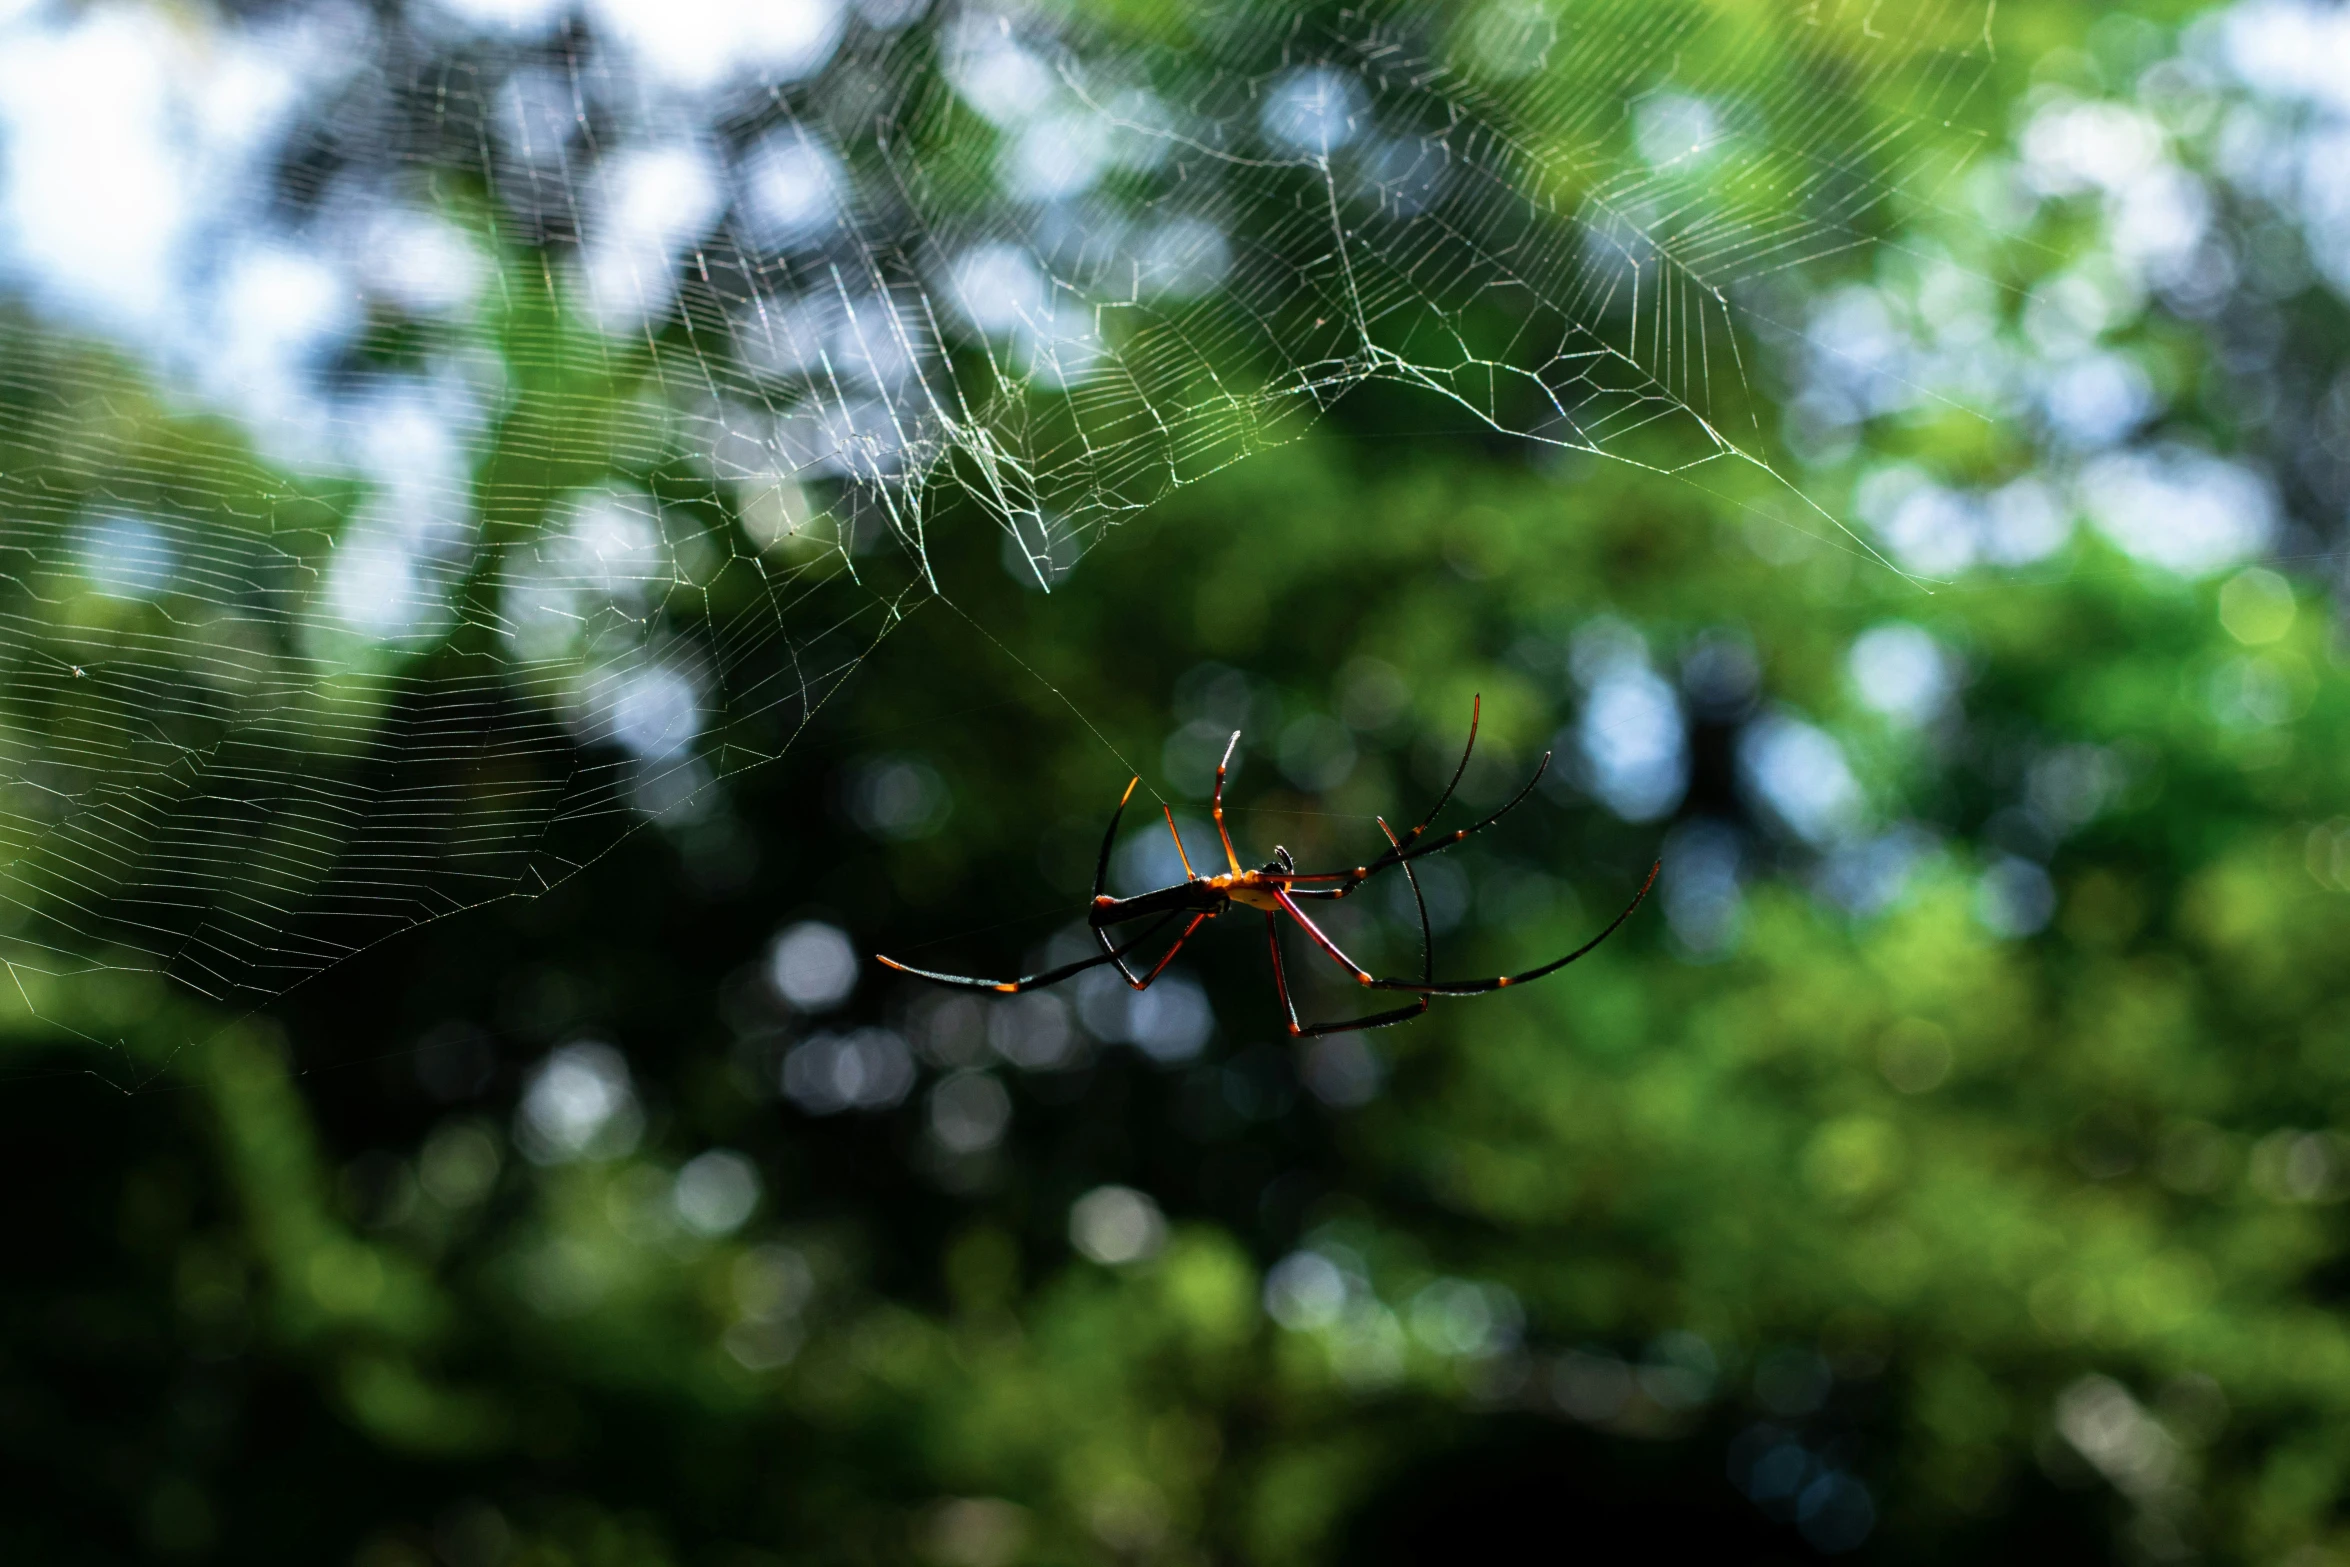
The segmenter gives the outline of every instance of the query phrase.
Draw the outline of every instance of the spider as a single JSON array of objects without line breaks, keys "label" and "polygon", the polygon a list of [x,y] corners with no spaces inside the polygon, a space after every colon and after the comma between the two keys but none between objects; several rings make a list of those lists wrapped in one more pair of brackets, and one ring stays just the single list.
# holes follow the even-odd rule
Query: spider
[{"label": "spider", "polygon": [[[1212,812],[1229,870],[1203,877],[1193,869],[1170,808],[1162,808],[1187,878],[1181,883],[1122,899],[1103,891],[1121,817],[1140,779],[1131,779],[1102,839],[1087,919],[1100,950],[1085,958],[1018,979],[995,980],[920,969],[877,954],[877,961],[892,969],[944,986],[1010,995],[1049,986],[1105,964],[1114,964],[1129,987],[1147,989],[1201,925],[1237,905],[1264,913],[1276,989],[1292,1036],[1315,1036],[1382,1028],[1425,1014],[1433,997],[1478,995],[1536,980],[1577,961],[1601,944],[1631,917],[1657,879],[1659,861],[1627,906],[1597,936],[1561,958],[1521,973],[1480,980],[1435,981],[1428,914],[1411,861],[1447,848],[1499,821],[1528,797],[1552,759],[1547,751],[1526,784],[1500,808],[1470,826],[1421,841],[1457,788],[1474,750],[1482,697],[1474,699],[1468,740],[1456,772],[1425,818],[1400,840],[1382,817],[1377,821],[1391,848],[1367,863],[1343,871],[1299,872],[1287,848],[1276,846],[1273,860],[1259,869],[1242,869],[1225,825],[1222,798],[1231,756],[1241,735],[1234,732],[1217,767]],[[1401,867],[1413,893],[1421,922],[1423,973],[1419,980],[1377,978],[1351,959],[1305,912],[1302,901],[1346,898],[1386,869]],[[1360,1018],[1316,1024],[1302,1024],[1287,983],[1279,936],[1281,915],[1293,920],[1317,947],[1368,989],[1416,993],[1417,1002]],[[1146,973],[1138,973],[1125,960],[1175,920],[1190,916],[1173,943]],[[1113,943],[1111,928],[1141,920],[1153,921],[1139,936]]]}]

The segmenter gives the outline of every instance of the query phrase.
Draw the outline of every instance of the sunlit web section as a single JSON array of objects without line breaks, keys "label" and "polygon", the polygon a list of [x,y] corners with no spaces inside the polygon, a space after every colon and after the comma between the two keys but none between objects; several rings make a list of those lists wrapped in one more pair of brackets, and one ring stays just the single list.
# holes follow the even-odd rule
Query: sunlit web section
[{"label": "sunlit web section", "polygon": [[1740,325],[1745,289],[1868,241],[1888,208],[1941,177],[1917,152],[1963,99],[1985,19],[1974,7],[1819,6],[1749,25],[1640,4],[1121,7],[1118,20],[907,0],[415,0],[403,9],[294,3],[243,16],[0,1],[0,904],[20,984],[98,964],[158,969],[223,1000],[264,999],[383,935],[489,898],[552,886],[649,816],[721,832],[727,774],[777,755],[900,615],[939,588],[933,530],[985,525],[1047,587],[1118,518],[1303,426],[1351,388],[1383,378],[1451,397],[1499,430],[1671,471],[1736,456],[1762,472]]}]

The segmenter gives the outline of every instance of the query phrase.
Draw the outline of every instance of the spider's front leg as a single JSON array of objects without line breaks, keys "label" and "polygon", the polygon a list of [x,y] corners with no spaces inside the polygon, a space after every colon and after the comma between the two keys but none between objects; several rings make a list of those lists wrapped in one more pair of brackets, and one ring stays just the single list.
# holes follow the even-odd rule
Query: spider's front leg
[{"label": "spider's front leg", "polygon": [[[1376,875],[1395,866],[1442,851],[1497,823],[1524,802],[1545,774],[1554,753],[1546,752],[1525,784],[1496,811],[1469,826],[1424,842],[1415,841],[1429,824],[1425,821],[1370,864],[1345,872],[1303,874],[1285,879],[1292,896],[1329,899],[1348,897]],[[1317,888],[1299,885],[1308,882],[1327,882],[1339,885]]]}]

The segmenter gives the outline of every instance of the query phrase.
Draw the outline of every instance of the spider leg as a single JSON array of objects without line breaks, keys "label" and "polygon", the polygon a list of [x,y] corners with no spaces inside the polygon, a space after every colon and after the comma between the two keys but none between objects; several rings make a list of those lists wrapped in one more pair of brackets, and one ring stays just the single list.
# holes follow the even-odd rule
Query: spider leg
[{"label": "spider leg", "polygon": [[[1274,955],[1277,986],[1288,1015],[1291,1035],[1311,1037],[1361,1031],[1396,1025],[1425,1014],[1432,998],[1424,992],[1416,1003],[1360,1018],[1313,1025],[1300,1025],[1281,971],[1277,922],[1269,912],[1266,917]],[[1432,937],[1424,898],[1407,861],[1403,866],[1418,908],[1422,933],[1424,978],[1432,980]],[[1398,840],[1384,819],[1378,819],[1382,831],[1393,845]]]},{"label": "spider leg", "polygon": [[1595,949],[1627,921],[1653,886],[1662,865],[1658,861],[1631,901],[1606,927],[1590,940],[1570,953],[1552,962],[1516,975],[1506,975],[1487,980],[1445,982],[1374,979],[1365,981],[1371,988],[1416,992],[1424,996],[1443,995],[1465,996],[1482,994],[1539,979],[1578,960]]},{"label": "spider leg", "polygon": [[[1093,886],[1093,902],[1097,906],[1109,901],[1106,892],[1106,877],[1117,832],[1124,811],[1140,781],[1137,774],[1130,781],[1105,831],[1097,859],[1097,866]],[[1137,984],[1136,976],[1124,961],[1124,954],[1115,950],[1105,930],[1096,924],[1094,931],[1102,952],[1109,955],[1129,984]]]},{"label": "spider leg", "polygon": [[1139,774],[1131,779],[1106,829],[1097,858],[1097,866],[1093,886],[1094,902],[1104,902],[1107,872],[1118,828],[1123,812],[1140,781]]},{"label": "spider leg", "polygon": [[1344,953],[1296,904],[1283,889],[1274,888],[1273,895],[1283,908],[1306,932],[1310,939],[1335,961],[1350,972],[1362,985],[1369,986],[1375,983],[1374,977]]},{"label": "spider leg", "polygon": [[[1294,895],[1331,899],[1348,896],[1372,877],[1389,868],[1446,849],[1491,826],[1522,804],[1545,774],[1554,753],[1546,752],[1523,787],[1495,812],[1469,826],[1419,844],[1408,838],[1371,862],[1350,871],[1326,873],[1260,873],[1266,880],[1282,882]],[[1334,888],[1299,888],[1299,882],[1338,882],[1344,884]],[[1423,829],[1414,828],[1415,836]]]},{"label": "spider leg", "polygon": [[1163,805],[1166,821],[1185,871],[1187,879],[1197,880],[1197,874],[1192,867],[1172,814],[1171,807]]},{"label": "spider leg", "polygon": [[[1424,896],[1408,861],[1400,862],[1415,901],[1422,935],[1423,980],[1433,982],[1433,962],[1432,931]],[[1392,846],[1401,847],[1393,831],[1381,816],[1375,819]]]},{"label": "spider leg", "polygon": [[[923,970],[876,953],[876,960],[888,968],[946,987],[1004,994],[1012,994],[1053,985],[1104,963],[1116,963],[1124,970],[1123,958],[1151,939],[1182,911],[1177,909],[1166,914],[1137,937],[1092,956],[1044,972],[1006,981]],[[1149,982],[1146,978],[1136,988]]]},{"label": "spider leg", "polygon": [[1319,1024],[1292,1027],[1291,1034],[1302,1037],[1316,1037],[1342,1033],[1368,1031],[1400,1024],[1424,1015],[1428,1007],[1422,1004],[1413,1004],[1359,1018]]},{"label": "spider leg", "polygon": [[1229,871],[1234,875],[1240,875],[1241,867],[1225,825],[1223,806],[1223,795],[1230,759],[1241,735],[1240,731],[1234,731],[1217,768],[1213,804],[1213,818],[1227,858]]},{"label": "spider leg", "polygon": [[[1474,693],[1472,701],[1472,720],[1462,756],[1451,779],[1430,810],[1405,838],[1404,844],[1416,842],[1452,797],[1465,774],[1475,743],[1481,718],[1481,693]],[[1390,843],[1399,854],[1405,845],[1396,843],[1393,833],[1389,832]]]},{"label": "spider leg", "polygon": [[1214,916],[1204,912],[1194,916],[1173,943],[1147,975],[1137,980],[1128,975],[1128,982],[1135,991],[1146,989],[1164,970],[1199,926]]},{"label": "spider leg", "polygon": [[[1320,898],[1344,897],[1363,880],[1392,864],[1399,863],[1406,847],[1417,842],[1452,797],[1465,774],[1477,738],[1481,717],[1481,693],[1473,694],[1471,725],[1461,758],[1452,777],[1429,811],[1399,844],[1391,830],[1381,823],[1391,843],[1391,852],[1370,865],[1346,872],[1293,876],[1292,881],[1349,881],[1349,885],[1336,891],[1317,890],[1300,894]],[[1456,842],[1466,833],[1454,835]]]},{"label": "spider leg", "polygon": [[1286,1016],[1288,1032],[1294,1037],[1304,1032],[1286,983],[1284,964],[1279,941],[1279,924],[1275,916],[1267,911],[1265,918],[1272,969],[1278,995]]}]

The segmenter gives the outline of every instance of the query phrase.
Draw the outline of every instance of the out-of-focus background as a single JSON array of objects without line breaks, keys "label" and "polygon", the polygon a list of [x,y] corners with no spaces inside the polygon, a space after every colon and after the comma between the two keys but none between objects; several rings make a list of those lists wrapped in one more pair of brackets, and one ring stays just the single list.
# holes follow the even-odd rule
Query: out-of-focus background
[{"label": "out-of-focus background", "polygon": [[[2329,1563],[2350,1558],[2350,672],[2339,620],[2350,497],[2350,12],[2318,0],[2081,4],[955,0],[0,0],[0,1168],[0,1538],[10,1559],[399,1566],[1440,1560],[1536,1539],[1565,1557]],[[1242,730],[1229,822],[1246,859],[1352,866],[1436,798],[1482,693],[1483,730],[1447,822],[1494,810],[1552,752],[1523,806],[1418,873],[1440,976],[1522,969],[1586,941],[1662,859],[1657,892],[1613,940],[1564,974],[1377,1033],[1288,1038],[1253,915],[1205,928],[1146,994],[1100,975],[1013,1000],[948,994],[878,969],[870,954],[995,976],[1080,956],[1095,844],[1127,778],[1142,776],[1111,871],[1121,893],[1179,877],[1162,803],[1201,856],[1215,755]],[[1421,972],[1412,890],[1392,876],[1327,911],[1338,940],[1382,973]],[[1358,1015],[1364,993],[1294,940],[1287,967],[1309,1021]]]}]

